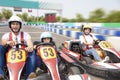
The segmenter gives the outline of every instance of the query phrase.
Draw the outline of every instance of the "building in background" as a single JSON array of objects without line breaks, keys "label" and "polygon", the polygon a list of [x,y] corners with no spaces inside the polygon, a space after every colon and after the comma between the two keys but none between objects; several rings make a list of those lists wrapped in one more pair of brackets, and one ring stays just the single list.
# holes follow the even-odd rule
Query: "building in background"
[{"label": "building in background", "polygon": [[45,16],[45,22],[56,22],[56,13],[46,13]]}]

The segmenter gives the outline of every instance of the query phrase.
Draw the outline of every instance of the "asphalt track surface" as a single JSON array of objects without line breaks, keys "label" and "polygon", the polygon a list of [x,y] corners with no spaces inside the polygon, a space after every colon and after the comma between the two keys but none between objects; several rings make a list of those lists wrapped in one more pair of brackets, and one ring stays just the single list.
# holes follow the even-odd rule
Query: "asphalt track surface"
[{"label": "asphalt track surface", "polygon": [[[32,41],[38,41],[41,33],[45,31],[39,28],[33,27],[22,27],[22,31],[26,31],[27,32],[31,35],[32,39]],[[58,34],[52,33],[54,41],[56,42],[57,47],[59,47],[61,43],[65,41],[66,40],[72,39],[72,38],[64,36]],[[10,31],[11,30],[7,27],[0,27],[0,44],[1,42],[1,38],[3,34]],[[102,78],[90,75],[91,79],[92,80],[104,80],[106,79],[102,79]]]}]

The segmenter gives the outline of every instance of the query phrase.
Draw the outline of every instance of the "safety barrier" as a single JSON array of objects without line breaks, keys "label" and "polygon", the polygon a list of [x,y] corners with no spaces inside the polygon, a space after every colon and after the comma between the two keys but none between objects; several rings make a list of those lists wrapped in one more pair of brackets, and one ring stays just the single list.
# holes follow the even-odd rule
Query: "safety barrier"
[{"label": "safety barrier", "polygon": [[98,33],[98,34],[111,36],[116,36],[120,37],[120,29],[104,29],[98,28],[94,28],[93,31],[94,33]]},{"label": "safety barrier", "polygon": [[[72,31],[72,30],[65,30],[61,28],[55,27],[53,26],[44,25],[45,26],[41,25],[40,27],[43,29],[47,31],[53,32],[53,33],[60,34],[60,35],[64,35],[64,36],[70,37],[75,39],[79,39],[80,35],[82,35],[83,33],[78,31]],[[120,38],[118,36],[119,36],[119,33],[113,31],[112,33],[114,33],[114,34],[112,34],[110,33],[111,31],[108,31],[108,34],[110,35],[111,34],[111,35],[113,35],[113,36],[109,36],[107,34],[106,35],[104,35],[105,33],[103,33],[104,31],[102,32],[102,31],[100,31],[100,28],[97,33],[99,33],[99,34],[95,34],[97,38],[101,40],[106,40],[112,43],[115,48],[120,51],[120,45],[118,44],[120,40]],[[110,33],[110,34],[109,33]],[[116,34],[115,34],[116,33]]]},{"label": "safety barrier", "polygon": [[[120,23],[90,23],[93,27],[93,32],[97,34],[106,35],[111,36],[115,36],[119,37],[120,35]],[[63,29],[63,30],[68,28],[69,30],[69,28],[74,29],[79,29],[82,27],[80,26],[87,23],[44,23],[40,24],[42,23],[38,24],[38,26],[43,26],[55,28],[59,29]],[[36,24],[31,24],[31,25],[36,26]],[[76,35],[79,34],[81,33],[76,33]],[[71,32],[69,31],[66,32],[69,33]],[[27,23],[29,26],[30,24],[29,22],[29,24]],[[68,35],[70,34],[66,34]]]},{"label": "safety barrier", "polygon": [[[61,28],[57,28],[52,26],[45,25],[47,26],[42,26],[42,29],[46,30],[47,31],[48,31],[62,35],[69,37],[71,37],[75,39],[79,39],[80,35],[84,34],[83,33],[79,31],[77,31],[65,30]],[[98,39],[102,40],[106,40],[106,37],[102,35],[98,34],[95,34]]]}]

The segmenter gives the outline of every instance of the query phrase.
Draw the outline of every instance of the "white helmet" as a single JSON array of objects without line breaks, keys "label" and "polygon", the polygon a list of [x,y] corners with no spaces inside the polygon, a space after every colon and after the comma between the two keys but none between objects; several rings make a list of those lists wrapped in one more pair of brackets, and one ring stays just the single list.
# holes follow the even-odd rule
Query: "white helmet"
[{"label": "white helmet", "polygon": [[92,30],[92,26],[89,24],[87,24],[83,26],[83,32],[86,28],[90,29],[90,32]]},{"label": "white helmet", "polygon": [[13,15],[13,17],[12,15],[8,21],[9,26],[11,29],[11,22],[19,22],[20,24],[20,29],[22,25],[22,19],[20,17]]},{"label": "white helmet", "polygon": [[40,41],[43,42],[43,39],[46,38],[50,38],[52,42],[52,34],[49,32],[43,32],[40,37]]}]

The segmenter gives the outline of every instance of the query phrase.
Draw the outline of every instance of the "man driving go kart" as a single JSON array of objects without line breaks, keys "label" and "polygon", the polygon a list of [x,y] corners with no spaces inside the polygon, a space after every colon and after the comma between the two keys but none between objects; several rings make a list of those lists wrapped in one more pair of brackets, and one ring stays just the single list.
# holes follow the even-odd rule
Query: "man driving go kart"
[{"label": "man driving go kart", "polygon": [[[95,43],[95,41],[99,40],[94,36],[96,35],[91,34],[92,28],[90,24],[86,24],[85,26],[84,24],[82,31],[83,29],[83,35],[80,36],[81,43],[83,44],[83,49],[84,49],[86,54],[92,54],[95,59],[95,60],[104,62],[106,60],[102,60],[96,51],[93,46]],[[105,57],[105,59],[106,59],[106,58]]]},{"label": "man driving go kart", "polygon": [[[2,45],[0,45],[0,79],[1,80],[1,78],[4,78],[5,74],[3,70],[3,68],[5,65],[5,58],[6,60],[5,56],[5,52],[6,54],[7,52],[10,48],[15,47],[16,44],[18,43],[22,43],[27,44],[27,47],[25,49],[28,53],[27,61],[26,62],[26,66],[25,71],[26,69],[25,73],[26,71],[25,75],[26,73],[25,79],[29,78],[36,77],[36,74],[34,73],[35,67],[35,52],[33,50],[33,44],[31,40],[31,37],[28,33],[20,31],[22,27],[22,19],[20,17],[13,15],[8,21],[9,28],[11,29],[11,32],[6,33],[2,36],[2,40],[0,41],[2,41]],[[22,46],[21,47],[22,49]]]}]

